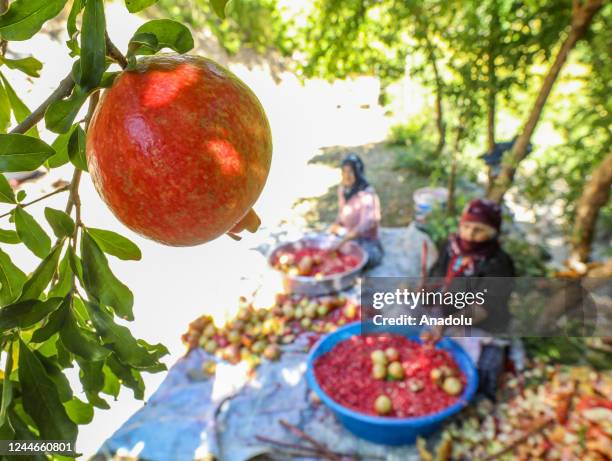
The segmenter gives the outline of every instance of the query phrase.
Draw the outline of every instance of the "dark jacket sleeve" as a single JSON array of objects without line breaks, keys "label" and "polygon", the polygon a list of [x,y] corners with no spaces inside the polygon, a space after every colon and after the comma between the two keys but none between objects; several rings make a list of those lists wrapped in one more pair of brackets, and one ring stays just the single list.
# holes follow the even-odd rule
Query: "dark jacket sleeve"
[{"label": "dark jacket sleeve", "polygon": [[449,243],[445,241],[439,248],[439,256],[437,260],[431,268],[429,272],[429,277],[445,277],[447,272],[448,266],[450,259],[450,254],[448,244]]},{"label": "dark jacket sleeve", "polygon": [[481,322],[477,326],[491,333],[503,335],[510,324],[511,316],[509,309],[509,302],[514,286],[515,269],[512,259],[509,255],[500,248],[494,255],[483,263],[477,272],[478,277],[489,278],[486,282],[483,280],[483,286],[477,289],[480,289],[486,286],[489,292],[495,294],[493,303],[487,306],[488,316]]},{"label": "dark jacket sleeve", "polygon": [[477,271],[477,276],[482,277],[515,277],[515,272],[513,260],[501,247],[492,257],[484,261]]}]

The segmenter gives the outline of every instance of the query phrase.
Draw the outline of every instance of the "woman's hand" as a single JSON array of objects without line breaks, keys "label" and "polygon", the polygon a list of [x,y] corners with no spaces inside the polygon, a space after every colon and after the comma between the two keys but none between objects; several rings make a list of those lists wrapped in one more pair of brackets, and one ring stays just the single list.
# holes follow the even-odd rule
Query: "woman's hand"
[{"label": "woman's hand", "polygon": [[334,223],[328,228],[329,233],[337,235],[338,234],[341,232],[342,228],[338,223]]},{"label": "woman's hand", "polygon": [[436,325],[431,328],[420,333],[420,338],[424,345],[428,345],[433,346],[440,340],[444,332],[444,328],[440,325]]}]

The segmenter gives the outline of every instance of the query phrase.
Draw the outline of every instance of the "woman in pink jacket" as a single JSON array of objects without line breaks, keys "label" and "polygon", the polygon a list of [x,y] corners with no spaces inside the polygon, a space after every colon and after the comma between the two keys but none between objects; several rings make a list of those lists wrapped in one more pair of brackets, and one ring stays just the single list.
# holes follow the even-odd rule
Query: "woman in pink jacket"
[{"label": "woman in pink jacket", "polygon": [[338,195],[339,209],[337,218],[330,228],[331,232],[342,236],[339,246],[350,240],[356,241],[368,254],[368,262],[365,268],[372,268],[380,264],[384,253],[379,237],[379,228],[381,216],[379,199],[374,189],[365,178],[363,161],[356,154],[350,154],[342,162],[342,182],[338,189]]}]

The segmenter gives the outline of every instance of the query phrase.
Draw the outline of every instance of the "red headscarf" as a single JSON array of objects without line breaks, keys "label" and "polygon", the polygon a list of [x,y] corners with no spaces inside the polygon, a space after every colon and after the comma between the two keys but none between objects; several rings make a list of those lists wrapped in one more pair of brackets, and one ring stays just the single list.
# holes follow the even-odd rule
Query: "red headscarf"
[{"label": "red headscarf", "polygon": [[[452,234],[449,239],[451,254],[451,258],[447,273],[447,283],[453,278],[462,274],[471,275],[476,265],[482,260],[487,258],[493,254],[499,247],[498,236],[496,235],[489,240],[480,242],[468,241],[463,239],[457,234]],[[488,225],[493,228],[499,233],[501,226],[502,217],[500,205],[488,199],[474,199],[465,208],[460,219],[460,223],[469,222],[476,222]],[[458,269],[454,267],[459,257],[470,257],[465,260]]]},{"label": "red headscarf", "polygon": [[501,208],[496,202],[486,199],[474,199],[466,206],[462,214],[460,222],[476,222],[488,225],[493,228],[499,233],[502,219]]}]

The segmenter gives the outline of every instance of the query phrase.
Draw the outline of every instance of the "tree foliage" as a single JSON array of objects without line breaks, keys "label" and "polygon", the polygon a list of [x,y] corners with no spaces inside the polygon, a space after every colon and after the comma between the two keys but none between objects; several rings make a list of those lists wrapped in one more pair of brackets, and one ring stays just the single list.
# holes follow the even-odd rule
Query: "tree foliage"
[{"label": "tree foliage", "polygon": [[[406,75],[420,80],[433,94],[435,101],[423,116],[427,118],[418,147],[438,145],[430,153],[434,157],[443,150],[448,154],[435,161],[448,171],[454,155],[462,162],[467,145],[474,151],[487,152],[497,143],[496,123],[502,114],[525,120],[540,87],[543,70],[549,66],[567,36],[570,23],[580,16],[569,0],[543,1],[488,0],[484,1],[358,1],[318,0],[310,16],[304,35],[305,59],[298,64],[306,76],[317,76],[331,79],[366,73],[378,77],[384,85]],[[537,201],[562,198],[566,206],[566,217],[571,221],[574,205],[590,172],[610,150],[609,85],[611,78],[609,62],[611,9],[608,5],[594,20],[571,59],[572,64],[585,70],[574,82],[579,90],[568,96],[552,97],[548,104],[561,110],[546,110],[545,115],[565,137],[565,144],[552,150],[536,148],[531,157],[538,166],[519,180],[519,192]],[[551,188],[551,179],[564,185]],[[602,214],[604,219],[609,215],[609,204]],[[587,6],[586,0],[577,4]],[[437,142],[427,141],[437,137]]]},{"label": "tree foliage", "polygon": [[[159,372],[166,368],[159,360],[168,353],[164,346],[135,338],[119,320],[133,320],[134,297],[130,289],[111,270],[115,258],[128,261],[141,260],[141,252],[130,239],[108,230],[92,228],[81,220],[81,205],[78,192],[81,175],[86,172],[85,143],[87,128],[102,89],[111,85],[121,66],[128,69],[135,63],[137,55],[152,54],[168,49],[183,53],[192,50],[194,43],[189,29],[179,22],[167,19],[149,21],[137,30],[129,45],[127,58],[121,55],[107,35],[104,0],[13,0],[0,18],[0,199],[9,209],[0,216],[4,220],[0,233],[0,350],[5,364],[1,375],[0,438],[4,440],[18,439],[75,440],[79,424],[88,424],[93,419],[93,408],[110,408],[104,395],[116,398],[121,387],[130,388],[138,399],[144,398],[143,372]],[[47,100],[33,112],[23,103],[3,69],[16,69],[33,78],[38,77],[42,64],[33,56],[11,60],[4,54],[13,41],[28,40],[38,33],[45,22],[57,16],[64,8],[68,11],[66,52],[74,58],[72,68]],[[24,191],[14,192],[3,173],[35,170],[42,166],[50,169],[71,163],[74,169],[72,183],[28,202]],[[69,192],[66,209],[45,208],[45,223],[38,221],[28,210],[29,206],[61,192]],[[29,275],[15,264],[6,245],[23,245],[41,261]],[[77,367],[84,400],[68,385],[64,369]],[[126,14],[137,12],[154,4],[156,0],[125,0]],[[50,145],[40,139],[37,124],[44,121],[47,129],[58,134]],[[226,0],[213,0],[213,6],[218,13],[224,12]],[[84,120],[74,121],[85,104],[90,108]]]},{"label": "tree foliage", "polygon": [[[285,55],[290,54],[294,48],[292,33],[296,30],[289,16],[283,16],[283,11],[277,0],[248,0],[232,1],[221,7],[220,2],[205,0],[159,0],[159,8],[165,13],[183,22],[190,24],[197,30],[203,29],[208,32],[212,33],[224,50],[230,54],[234,54],[243,48],[252,49],[261,54],[271,50],[279,51]],[[222,7],[224,14],[216,16],[214,11],[221,11]]]}]

